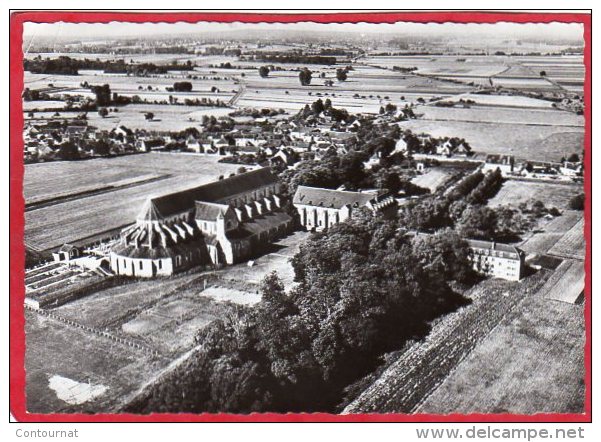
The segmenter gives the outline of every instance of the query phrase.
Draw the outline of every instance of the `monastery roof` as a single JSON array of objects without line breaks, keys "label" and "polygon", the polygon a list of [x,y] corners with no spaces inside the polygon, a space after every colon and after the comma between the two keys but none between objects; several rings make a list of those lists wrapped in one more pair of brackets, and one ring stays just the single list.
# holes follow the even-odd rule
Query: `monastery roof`
[{"label": "monastery roof", "polygon": [[355,206],[363,206],[378,196],[373,193],[366,193],[335,190],[302,186],[298,186],[297,190],[294,196],[293,203],[297,204],[340,209],[346,205]]},{"label": "monastery roof", "polygon": [[193,209],[196,201],[211,202],[221,202],[237,194],[241,194],[262,187],[274,184],[278,182],[277,176],[273,174],[269,168],[260,168],[201,186],[154,198],[152,200],[159,213],[165,216],[169,216],[187,211]]},{"label": "monastery roof", "polygon": [[138,215],[137,220],[142,221],[158,221],[163,218],[161,214],[157,208],[153,200],[149,198],[146,201],[142,209]]},{"label": "monastery roof", "polygon": [[225,215],[226,211],[229,209],[229,205],[197,201],[196,204],[195,219],[215,221],[219,215]]},{"label": "monastery roof", "polygon": [[118,256],[139,259],[150,259],[169,258],[178,255],[183,255],[192,250],[197,250],[200,248],[199,243],[190,242],[186,243],[170,244],[166,247],[161,246],[160,244],[156,245],[151,248],[147,247],[136,247],[132,244],[118,244],[110,250]]},{"label": "monastery roof", "polygon": [[468,239],[467,241],[469,246],[472,248],[483,249],[512,253],[519,255],[525,253],[520,249],[514,246],[506,244],[488,241]]},{"label": "monastery roof", "polygon": [[[270,230],[292,221],[292,217],[284,212],[275,212],[271,213],[268,213],[260,217],[255,218],[242,224],[241,229],[251,234],[256,235]],[[228,232],[228,238],[230,235]]]}]

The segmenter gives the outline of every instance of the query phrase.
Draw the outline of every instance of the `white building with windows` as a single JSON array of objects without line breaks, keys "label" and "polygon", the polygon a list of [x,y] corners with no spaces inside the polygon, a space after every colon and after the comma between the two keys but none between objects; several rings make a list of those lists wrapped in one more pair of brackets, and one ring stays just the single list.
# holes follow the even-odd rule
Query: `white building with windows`
[{"label": "white building with windows", "polygon": [[513,281],[518,281],[524,276],[525,262],[525,253],[520,249],[510,245],[487,241],[475,240],[467,240],[472,252],[471,260],[474,268],[477,272],[490,276]]},{"label": "white building with windows", "polygon": [[298,213],[301,225],[310,231],[324,231],[336,224],[343,222],[352,217],[353,212],[363,207],[367,207],[375,213],[396,206],[396,201],[387,191],[374,191],[354,192],[302,186],[298,186],[297,190],[294,196],[293,203]]}]

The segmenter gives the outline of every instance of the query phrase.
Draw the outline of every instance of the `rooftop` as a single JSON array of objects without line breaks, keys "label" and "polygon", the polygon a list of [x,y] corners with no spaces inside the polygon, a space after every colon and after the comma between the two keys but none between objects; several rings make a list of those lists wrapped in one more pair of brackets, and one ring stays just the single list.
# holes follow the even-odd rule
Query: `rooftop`
[{"label": "rooftop", "polygon": [[377,197],[377,193],[359,192],[345,191],[311,187],[305,186],[298,186],[297,190],[294,196],[293,203],[297,204],[323,207],[340,209],[346,205],[355,206],[364,206],[370,201]]},{"label": "rooftop", "polygon": [[276,184],[278,180],[277,176],[273,174],[269,168],[261,168],[255,170],[243,173],[204,185],[197,187],[153,198],[151,200],[159,214],[166,217],[193,209],[196,201],[209,202],[215,203],[222,202],[235,195],[240,194],[266,186]]}]

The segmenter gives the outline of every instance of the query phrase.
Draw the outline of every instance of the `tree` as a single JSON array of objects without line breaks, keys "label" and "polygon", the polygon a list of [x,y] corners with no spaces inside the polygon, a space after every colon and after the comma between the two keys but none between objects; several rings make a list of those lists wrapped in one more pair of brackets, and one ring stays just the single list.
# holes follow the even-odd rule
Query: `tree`
[{"label": "tree", "polygon": [[570,199],[569,204],[569,205],[572,210],[584,210],[585,201],[585,197],[584,192],[580,194],[575,196]]},{"label": "tree", "polygon": [[314,115],[319,116],[325,109],[324,102],[320,99],[319,99],[312,103],[311,108]]},{"label": "tree", "polygon": [[62,160],[66,161],[79,159],[80,157],[79,151],[77,147],[74,143],[70,142],[65,143],[61,144],[57,152],[57,157]]},{"label": "tree", "polygon": [[146,112],[144,115],[146,120],[151,121],[154,119],[154,113],[150,112]]},{"label": "tree", "polygon": [[98,114],[103,118],[105,118],[109,113],[108,109],[103,107],[98,110]]},{"label": "tree", "polygon": [[471,251],[466,241],[450,229],[443,229],[431,235],[417,235],[413,241],[413,251],[420,265],[429,273],[432,278],[440,278],[445,281],[450,281],[455,280],[461,282],[468,282],[474,279],[474,272],[470,260],[470,255]]},{"label": "tree", "polygon": [[392,193],[392,194],[396,195],[402,187],[402,183],[398,173],[393,172],[386,169],[382,169],[383,172],[380,177],[378,185],[379,189],[386,189]]},{"label": "tree", "polygon": [[110,146],[107,141],[103,140],[97,140],[93,145],[93,147],[95,155],[104,156],[109,155],[110,153]]},{"label": "tree", "polygon": [[310,85],[312,78],[312,72],[307,68],[303,68],[299,73],[299,78],[301,85],[305,86]]},{"label": "tree", "polygon": [[567,160],[569,162],[579,162],[580,160],[579,155],[575,153],[574,153],[570,155]]},{"label": "tree", "polygon": [[336,76],[337,80],[342,82],[343,81],[347,80],[347,73],[346,69],[339,68],[336,72]]},{"label": "tree", "polygon": [[268,66],[261,66],[259,69],[259,75],[263,78],[267,78],[269,74],[270,70]]},{"label": "tree", "polygon": [[191,82],[183,81],[185,82],[175,82],[173,85],[173,90],[177,92],[191,92],[193,88],[193,87]]},{"label": "tree", "polygon": [[543,71],[539,71],[541,72],[539,73],[541,77],[546,77],[547,74],[546,71],[542,70]]},{"label": "tree", "polygon": [[468,206],[463,212],[461,217],[456,224],[457,230],[462,237],[467,238],[489,240],[495,239],[497,220],[496,212],[486,206]]},{"label": "tree", "polygon": [[96,100],[96,106],[109,106],[111,103],[111,92],[109,84],[105,84],[101,86],[92,86],[91,91],[95,94]]}]

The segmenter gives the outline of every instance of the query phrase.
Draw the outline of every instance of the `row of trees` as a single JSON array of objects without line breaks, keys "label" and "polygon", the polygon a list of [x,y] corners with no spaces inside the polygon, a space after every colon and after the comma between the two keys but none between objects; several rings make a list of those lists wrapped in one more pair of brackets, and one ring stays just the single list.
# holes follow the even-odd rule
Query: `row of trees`
[{"label": "row of trees", "polygon": [[190,61],[180,65],[176,62],[169,64],[159,65],[152,63],[134,63],[123,60],[110,60],[90,59],[86,58],[82,59],[77,59],[66,56],[61,56],[57,58],[49,58],[43,59],[39,57],[24,60],[24,70],[34,73],[44,74],[65,75],[77,75],[80,69],[102,70],[106,73],[119,73],[140,76],[164,74],[171,70],[182,70],[186,71],[195,69],[193,65]]},{"label": "row of trees", "polygon": [[420,231],[435,232],[441,229],[453,228],[461,237],[508,242],[517,240],[522,232],[530,228],[535,219],[547,214],[555,216],[559,215],[559,211],[554,208],[546,208],[542,202],[536,201],[521,204],[517,209],[506,205],[493,208],[486,206],[488,200],[494,196],[502,186],[503,179],[499,169],[483,174],[479,170],[465,177],[452,189],[444,195],[434,195],[405,206],[400,215],[402,225],[409,229]]}]

